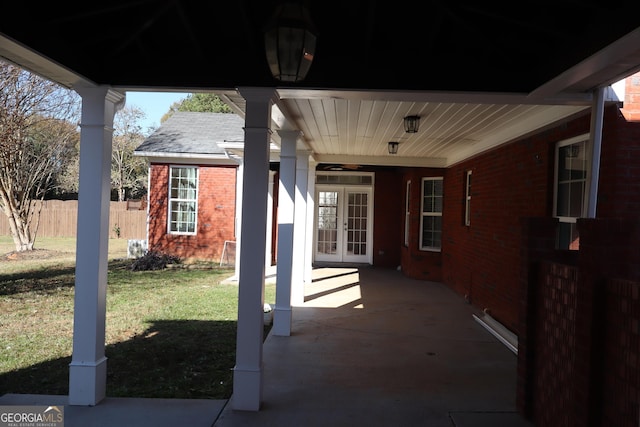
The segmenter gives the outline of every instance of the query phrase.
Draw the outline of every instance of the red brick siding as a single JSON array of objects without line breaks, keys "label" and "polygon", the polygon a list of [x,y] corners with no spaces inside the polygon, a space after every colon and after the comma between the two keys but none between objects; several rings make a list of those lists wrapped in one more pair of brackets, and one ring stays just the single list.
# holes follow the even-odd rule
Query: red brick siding
[{"label": "red brick siding", "polygon": [[[553,202],[554,149],[557,142],[589,131],[589,114],[556,128],[503,146],[446,169],[444,188],[444,214],[442,260],[442,281],[479,308],[488,310],[492,316],[514,332],[518,333],[518,285],[521,263],[521,221],[522,217],[551,216]],[[464,219],[465,178],[467,170],[472,170],[471,225],[466,227]]]},{"label": "red brick siding", "polygon": [[627,121],[640,121],[640,72],[626,79],[625,84],[625,95],[624,106],[621,111]]},{"label": "red brick siding", "polygon": [[381,169],[376,171],[375,177],[374,194],[373,263],[376,267],[389,268],[397,268],[400,264],[400,254],[403,236],[404,200],[404,192],[399,192],[398,188],[402,187],[402,175],[394,170]]},{"label": "red brick siding", "polygon": [[[603,128],[603,134],[597,209],[597,217],[610,218],[637,218],[640,214],[640,122],[634,121],[627,121],[619,109],[615,105],[607,108]],[[631,106],[628,102],[624,106],[640,110],[640,105]],[[640,102],[640,93],[635,99]]]},{"label": "red brick siding", "polygon": [[548,262],[543,262],[541,266],[538,303],[536,319],[538,323],[535,340],[537,351],[535,362],[535,404],[534,409],[536,425],[552,427],[572,427],[574,369],[576,354],[576,321],[578,286],[578,267]]},{"label": "red brick siding", "polygon": [[[382,258],[380,251],[389,254],[389,245],[396,244],[400,246],[400,263],[404,274],[418,279],[442,281],[479,308],[488,310],[492,315],[515,333],[519,332],[518,293],[522,255],[519,249],[522,241],[521,220],[527,217],[551,217],[553,203],[555,146],[557,142],[590,132],[590,112],[585,112],[581,116],[569,122],[503,146],[446,169],[416,168],[404,168],[401,182],[397,182],[378,170],[376,174],[376,199],[374,246],[374,265],[393,267],[392,257]],[[627,122],[614,104],[606,108],[604,121],[598,206],[598,217],[635,217],[640,215],[640,123]],[[421,179],[434,176],[444,176],[443,246],[441,252],[419,251],[420,205]],[[412,180],[409,246],[403,245],[404,215],[404,194],[407,180]],[[472,170],[471,226],[464,225],[465,189],[465,172]],[[395,182],[393,189],[389,182]]]},{"label": "red brick siding", "polygon": [[[522,318],[527,320],[525,334],[519,335],[517,402],[519,411],[539,425],[552,427],[561,426],[636,426],[639,420],[638,395],[640,380],[638,361],[640,354],[640,252],[637,242],[640,237],[640,227],[637,220],[617,219],[578,219],[578,228],[581,234],[581,246],[579,251],[556,251],[552,241],[537,239],[540,234],[548,235],[541,221],[529,221],[529,226],[522,228],[527,239],[522,251],[530,255],[523,269],[541,274],[524,274],[522,283],[526,304],[522,304]],[[557,262],[540,261],[546,258]]]},{"label": "red brick siding", "polygon": [[577,251],[555,251],[558,219],[549,217],[528,217],[521,220],[523,237],[520,250],[522,255],[522,262],[520,272],[519,295],[519,304],[518,353],[516,404],[519,412],[531,420],[535,414],[533,406],[536,402],[535,384],[536,372],[536,357],[539,349],[536,337],[539,332],[539,316],[543,285],[542,270],[539,266],[545,260],[552,260],[556,262],[572,265],[577,265]]},{"label": "red brick siding", "polygon": [[[442,252],[424,251],[419,249],[420,241],[420,230],[422,178],[429,177],[445,177],[445,169],[423,168],[405,169],[404,177],[398,193],[401,197],[398,202],[401,217],[400,222],[401,226],[399,230],[400,236],[399,242],[401,246],[401,263],[404,274],[414,278],[432,281],[442,281]],[[411,183],[410,210],[409,242],[408,246],[404,246],[404,199],[406,188],[406,183],[409,179]],[[446,182],[445,184],[445,205],[446,203]]]},{"label": "red brick siding", "polygon": [[176,235],[167,233],[169,171],[170,165],[166,164],[151,164],[151,181],[149,208],[149,250],[156,250],[176,255],[184,259],[213,260],[219,260],[222,252],[225,240],[235,240],[235,226],[236,174],[237,168],[233,166],[199,166],[197,234],[193,235]]},{"label": "red brick siding", "polygon": [[602,425],[607,426],[630,427],[637,427],[640,423],[640,413],[638,403],[640,388],[640,283],[626,280],[614,279],[609,281],[607,288],[606,304],[606,329],[604,346],[605,350],[604,365],[603,418]]}]

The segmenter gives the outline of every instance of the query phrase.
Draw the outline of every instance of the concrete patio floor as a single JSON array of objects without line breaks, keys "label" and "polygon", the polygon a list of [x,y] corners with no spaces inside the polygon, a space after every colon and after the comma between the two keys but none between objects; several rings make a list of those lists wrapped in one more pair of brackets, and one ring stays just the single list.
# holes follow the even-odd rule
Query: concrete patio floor
[{"label": "concrete patio floor", "polygon": [[[243,426],[324,426],[407,426],[462,427],[498,426],[529,427],[533,425],[518,415],[515,408],[517,356],[477,322],[472,315],[483,315],[442,284],[411,279],[394,270],[361,268],[318,268],[314,270],[314,282],[305,289],[305,304],[293,309],[292,335],[287,337],[268,335],[263,348],[264,377],[263,388],[263,406],[259,412],[233,411],[233,400],[199,400],[108,398],[95,407],[65,406],[65,427],[148,426],[230,427]],[[25,395],[8,394],[0,398],[0,405],[40,404],[45,405],[65,405],[67,396]]]}]

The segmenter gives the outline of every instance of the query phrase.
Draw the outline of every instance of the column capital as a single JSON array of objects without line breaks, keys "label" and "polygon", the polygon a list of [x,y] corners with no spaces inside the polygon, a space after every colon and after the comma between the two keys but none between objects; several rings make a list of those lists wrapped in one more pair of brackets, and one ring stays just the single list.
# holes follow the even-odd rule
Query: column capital
[{"label": "column capital", "polygon": [[282,130],[277,130],[278,135],[284,140],[285,139],[292,139],[297,141],[298,138],[302,137],[303,133],[299,130],[288,130],[280,129]]},{"label": "column capital", "polygon": [[304,149],[298,149],[297,152],[299,159],[302,159],[306,157],[309,163],[315,162],[311,159],[312,154],[313,156],[313,152],[312,150]]},{"label": "column capital", "polygon": [[269,101],[275,103],[280,99],[275,88],[251,87],[239,87],[237,90],[244,99],[248,102],[265,102]]},{"label": "column capital", "polygon": [[100,97],[116,105],[118,110],[125,106],[126,94],[117,90],[116,90],[109,86],[77,86],[73,88],[83,99],[88,98]]},{"label": "column capital", "polygon": [[267,88],[246,87],[237,89],[246,102],[245,109],[245,130],[252,128],[263,129],[272,127],[272,118],[271,116],[274,104],[278,99],[275,89],[271,88]]},{"label": "column capital", "polygon": [[82,109],[81,124],[85,126],[100,126],[104,124],[108,127],[112,127],[115,113],[119,110],[124,107],[126,98],[124,93],[114,90],[108,86],[96,86],[92,87],[84,86],[73,88],[82,97]]},{"label": "column capital", "polygon": [[281,138],[280,149],[280,158],[291,158],[295,160],[297,156],[296,153],[297,145],[297,141],[301,133],[300,131],[288,130],[278,130],[277,132]]}]

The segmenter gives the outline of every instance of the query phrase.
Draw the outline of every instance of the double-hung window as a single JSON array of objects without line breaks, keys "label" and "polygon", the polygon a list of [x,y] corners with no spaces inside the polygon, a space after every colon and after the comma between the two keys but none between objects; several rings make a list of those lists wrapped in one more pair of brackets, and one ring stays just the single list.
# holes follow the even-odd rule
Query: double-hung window
[{"label": "double-hung window", "polygon": [[198,171],[198,167],[175,166],[170,167],[169,198],[169,222],[168,226],[170,234],[196,234],[197,226],[197,211],[198,205],[197,201]]},{"label": "double-hung window", "polygon": [[579,238],[576,226],[577,219],[585,216],[587,208],[587,183],[589,171],[588,145],[589,136],[588,134],[560,142],[556,145],[555,185],[554,210],[553,215],[559,220],[558,249],[579,249]]},{"label": "double-hung window", "polygon": [[422,178],[422,185],[421,215],[420,230],[420,249],[428,251],[441,251],[442,225],[443,195],[443,177],[435,177],[433,178]]}]

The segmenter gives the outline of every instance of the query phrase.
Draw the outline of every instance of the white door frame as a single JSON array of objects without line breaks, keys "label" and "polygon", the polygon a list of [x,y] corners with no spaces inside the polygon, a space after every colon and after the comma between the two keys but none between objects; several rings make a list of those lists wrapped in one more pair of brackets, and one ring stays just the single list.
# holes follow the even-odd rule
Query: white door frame
[{"label": "white door frame", "polygon": [[[314,247],[313,253],[315,261],[322,262],[334,262],[339,263],[344,262],[373,263],[373,181],[371,185],[352,185],[336,183],[336,184],[315,184],[315,196],[316,203],[314,211],[314,231],[313,235]],[[365,255],[357,255],[349,254],[347,250],[347,241],[346,237],[347,227],[347,219],[346,219],[348,207],[345,202],[348,194],[354,192],[367,193],[366,234]],[[336,242],[335,255],[329,255],[318,253],[318,221],[320,202],[319,193],[325,191],[336,191],[338,195],[337,205],[338,204],[337,218],[338,222],[335,236]],[[358,175],[373,175],[368,173]]]}]

